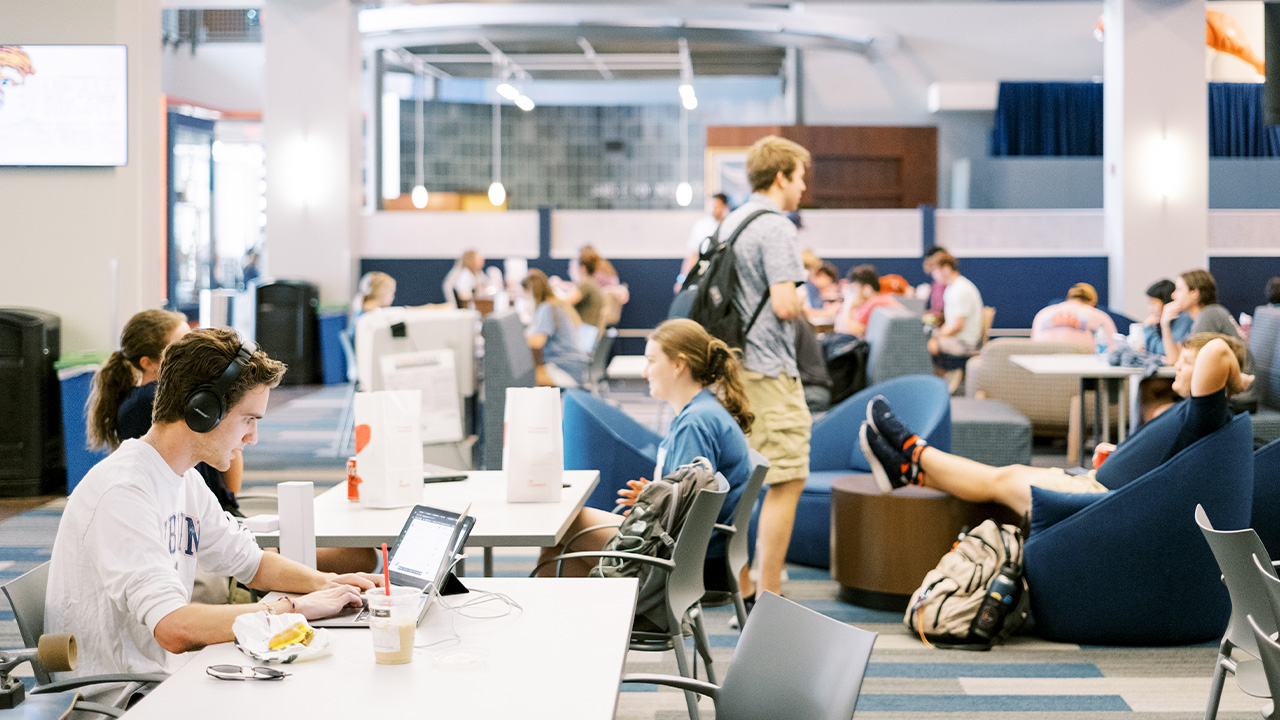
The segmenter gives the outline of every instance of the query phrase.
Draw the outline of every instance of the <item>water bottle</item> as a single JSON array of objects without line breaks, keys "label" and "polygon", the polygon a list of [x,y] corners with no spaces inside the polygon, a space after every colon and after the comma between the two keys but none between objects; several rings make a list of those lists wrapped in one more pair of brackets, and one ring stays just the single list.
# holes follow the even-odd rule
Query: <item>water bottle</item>
[{"label": "water bottle", "polygon": [[1101,355],[1107,353],[1109,342],[1109,338],[1104,328],[1100,326],[1094,332],[1095,347],[1097,354]]},{"label": "water bottle", "polygon": [[1020,586],[1017,569],[1006,563],[991,582],[977,614],[972,623],[971,634],[983,640],[989,640],[999,633],[1004,624],[1004,620],[1013,607],[1018,597]]}]

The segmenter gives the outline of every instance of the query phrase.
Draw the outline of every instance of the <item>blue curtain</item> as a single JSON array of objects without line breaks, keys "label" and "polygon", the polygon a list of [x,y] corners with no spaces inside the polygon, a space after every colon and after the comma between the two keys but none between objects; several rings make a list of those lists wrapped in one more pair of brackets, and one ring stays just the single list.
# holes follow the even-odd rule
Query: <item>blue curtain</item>
[{"label": "blue curtain", "polygon": [[1101,156],[1103,151],[1103,87],[1101,83],[1085,82],[1001,82],[999,88],[991,146],[991,156]]},{"label": "blue curtain", "polygon": [[[991,141],[991,156],[1101,156],[1103,151],[1103,85],[1091,82],[1001,82]],[[1210,83],[1208,87],[1209,131],[1209,153],[1211,157],[1280,157],[1280,126],[1266,126],[1263,121],[1263,85],[1255,83]]]},{"label": "blue curtain", "polygon": [[1259,83],[1209,83],[1209,148],[1211,157],[1280,157],[1280,126],[1266,126],[1263,119],[1263,85]]}]

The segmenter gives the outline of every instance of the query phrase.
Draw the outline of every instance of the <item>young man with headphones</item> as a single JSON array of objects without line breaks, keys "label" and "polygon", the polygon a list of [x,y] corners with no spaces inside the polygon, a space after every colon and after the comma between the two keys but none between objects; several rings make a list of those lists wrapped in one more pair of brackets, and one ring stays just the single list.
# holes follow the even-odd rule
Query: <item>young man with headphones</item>
[{"label": "young man with headphones", "polygon": [[[361,602],[361,590],[380,585],[380,576],[322,573],[274,553],[263,553],[250,534],[225,513],[194,468],[200,461],[225,471],[236,451],[257,442],[257,422],[265,414],[270,388],[277,386],[286,368],[227,328],[194,331],[164,350],[150,431],[140,439],[127,441],[86,475],[68,500],[53,547],[46,597],[45,632],[76,634],[79,647],[79,667],[68,676],[128,672],[172,672],[184,662],[183,653],[234,639],[231,626],[238,615],[250,612],[298,612],[309,618],[323,617]],[[197,562],[203,570],[232,576],[254,589],[304,593],[301,597],[268,603],[214,606],[190,602]]]}]

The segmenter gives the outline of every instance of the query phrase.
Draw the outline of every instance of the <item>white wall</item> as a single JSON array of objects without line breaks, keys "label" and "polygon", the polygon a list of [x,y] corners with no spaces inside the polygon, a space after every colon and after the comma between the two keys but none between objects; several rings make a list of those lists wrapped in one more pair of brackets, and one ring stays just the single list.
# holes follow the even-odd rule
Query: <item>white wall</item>
[{"label": "white wall", "polygon": [[236,111],[262,111],[265,93],[265,49],[263,43],[215,43],[197,46],[194,56],[188,46],[163,49],[161,63],[163,92],[173,100],[183,100],[219,110]]},{"label": "white wall", "polygon": [[[160,260],[166,237],[161,214],[164,186],[161,165],[163,146],[159,59],[160,16],[158,0],[42,0],[38,2],[10,2],[4,10],[4,41],[22,44],[124,44],[128,46],[129,138],[128,165],[116,168],[0,168],[0,194],[5,212],[0,213],[0,254],[8,271],[0,289],[0,306],[29,305],[61,315],[63,351],[114,348],[120,329],[112,325],[114,307],[119,324],[141,309],[158,306],[162,295]],[[109,268],[113,260],[119,264],[118,285],[109,281]]]}]

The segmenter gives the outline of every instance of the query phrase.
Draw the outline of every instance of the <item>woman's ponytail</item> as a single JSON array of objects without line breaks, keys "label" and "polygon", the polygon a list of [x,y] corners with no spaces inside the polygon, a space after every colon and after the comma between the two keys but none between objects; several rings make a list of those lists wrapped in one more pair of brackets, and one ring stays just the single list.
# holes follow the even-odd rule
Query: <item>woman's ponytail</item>
[{"label": "woman's ponytail", "polygon": [[89,397],[86,406],[86,429],[89,449],[101,449],[113,450],[120,445],[118,418],[119,408],[137,382],[137,374],[134,367],[121,351],[117,350],[111,354],[107,361],[94,376]]},{"label": "woman's ponytail", "polygon": [[692,379],[704,387],[715,386],[718,399],[745,433],[749,433],[754,420],[745,391],[740,350],[731,348],[723,341],[710,335],[700,324],[688,319],[673,319],[660,324],[651,337],[669,357],[681,359],[688,367]]}]

